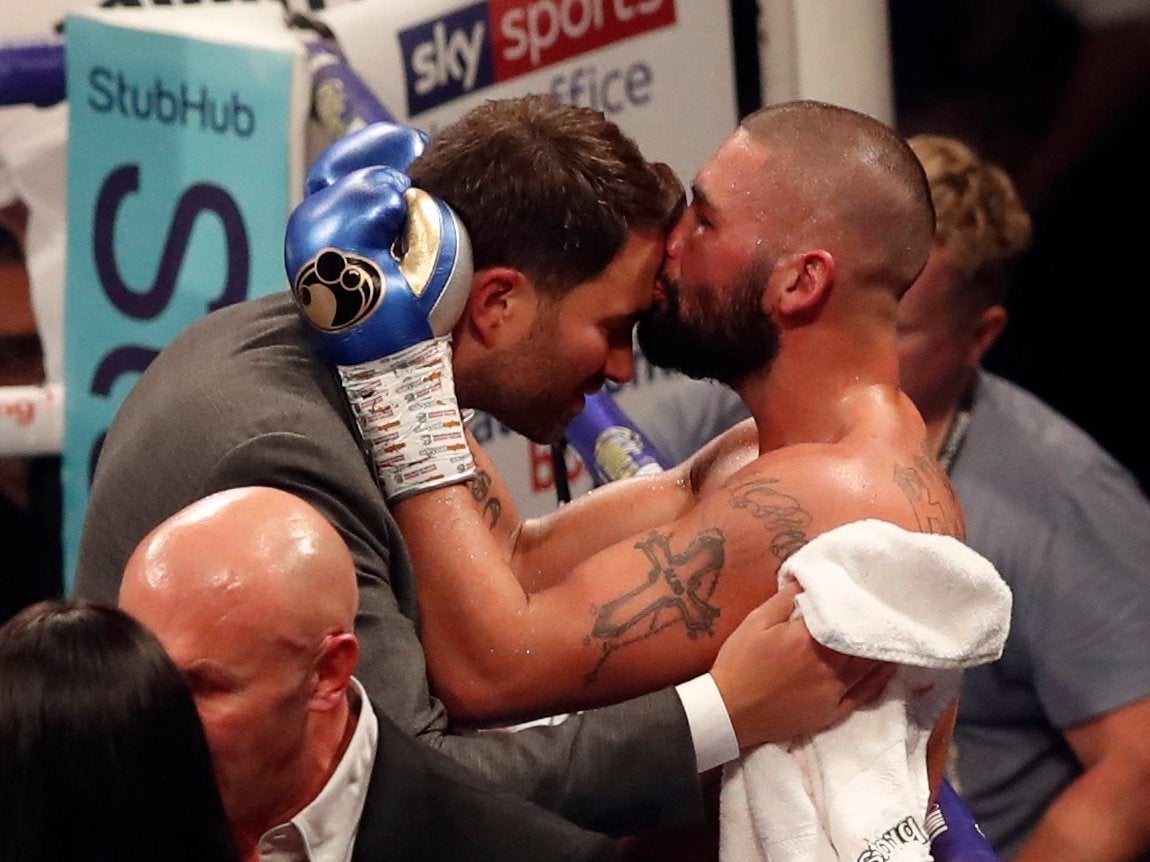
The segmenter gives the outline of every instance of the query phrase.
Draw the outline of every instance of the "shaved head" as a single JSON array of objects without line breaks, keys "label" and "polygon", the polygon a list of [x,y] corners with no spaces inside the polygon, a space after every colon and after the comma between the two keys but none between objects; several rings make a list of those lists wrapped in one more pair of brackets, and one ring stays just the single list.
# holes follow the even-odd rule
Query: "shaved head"
[{"label": "shaved head", "polygon": [[744,118],[737,133],[768,149],[772,167],[762,183],[764,190],[779,191],[794,209],[789,220],[797,234],[791,238],[796,245],[814,241],[850,242],[852,254],[835,256],[850,262],[862,280],[884,281],[905,292],[924,266],[934,238],[934,213],[928,181],[921,164],[906,141],[887,125],[858,111],[815,101],[796,101],[766,107]]},{"label": "shaved head", "polygon": [[358,599],[352,558],[340,535],[320,513],[298,497],[274,488],[246,487],[216,493],[186,507],[155,529],[140,543],[127,564],[121,590],[121,605],[131,606],[139,592],[166,592],[183,600],[212,601],[258,615],[291,642],[308,643],[330,630],[352,630]]},{"label": "shaved head", "polygon": [[314,507],[289,493],[267,487],[246,487],[216,493],[186,507],[155,528],[137,547],[125,568],[119,605],[151,630],[189,680],[211,749],[222,796],[235,833],[242,847],[273,825],[291,818],[323,785],[329,764],[336,763],[349,718],[348,688],[359,651],[353,627],[358,603],[353,559],[340,535]]}]

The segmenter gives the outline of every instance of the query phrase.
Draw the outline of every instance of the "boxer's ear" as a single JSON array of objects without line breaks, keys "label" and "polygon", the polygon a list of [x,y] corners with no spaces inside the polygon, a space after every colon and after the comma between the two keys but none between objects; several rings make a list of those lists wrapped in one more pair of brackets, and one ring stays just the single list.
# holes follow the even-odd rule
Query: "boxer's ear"
[{"label": "boxer's ear", "polygon": [[784,321],[802,324],[809,322],[827,300],[834,282],[835,262],[832,254],[822,249],[814,249],[788,255],[779,260],[772,271],[769,281],[769,288],[764,295],[765,309],[768,313],[772,310]]},{"label": "boxer's ear", "polygon": [[465,326],[468,334],[483,346],[488,348],[512,342],[528,332],[539,309],[540,299],[532,281],[520,270],[507,267],[490,267],[473,273],[471,292],[461,326]]}]

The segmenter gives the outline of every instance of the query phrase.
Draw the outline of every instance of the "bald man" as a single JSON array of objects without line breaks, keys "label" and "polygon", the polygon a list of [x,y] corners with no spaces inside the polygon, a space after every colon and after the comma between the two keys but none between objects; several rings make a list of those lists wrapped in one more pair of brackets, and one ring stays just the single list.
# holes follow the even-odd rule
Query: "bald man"
[{"label": "bald man", "polygon": [[245,487],[217,493],[190,505],[161,524],[141,542],[126,564],[119,604],[153,632],[189,679],[211,748],[223,799],[243,860],[359,860],[379,859],[604,860],[616,858],[615,844],[487,783],[449,758],[415,741],[372,707],[352,673],[360,651],[353,627],[358,601],[353,559],[338,533],[313,507],[291,494],[271,488]]}]

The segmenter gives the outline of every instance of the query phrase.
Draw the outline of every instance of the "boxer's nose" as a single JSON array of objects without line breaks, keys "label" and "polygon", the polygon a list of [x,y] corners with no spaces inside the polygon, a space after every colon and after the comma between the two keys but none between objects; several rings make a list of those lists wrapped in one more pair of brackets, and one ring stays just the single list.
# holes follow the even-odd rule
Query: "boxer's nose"
[{"label": "boxer's nose", "polygon": [[609,349],[604,367],[604,374],[608,380],[617,383],[627,383],[634,377],[634,364],[633,343],[629,336],[625,342],[621,341],[612,344]]}]

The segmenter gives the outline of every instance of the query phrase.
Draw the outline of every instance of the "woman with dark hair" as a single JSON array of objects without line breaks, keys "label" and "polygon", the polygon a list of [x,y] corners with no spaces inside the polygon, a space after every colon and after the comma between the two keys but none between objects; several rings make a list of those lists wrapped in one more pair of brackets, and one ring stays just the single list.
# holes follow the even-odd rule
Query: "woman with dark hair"
[{"label": "woman with dark hair", "polygon": [[117,609],[88,603],[53,600],[30,606],[0,627],[0,862],[164,859],[168,862],[209,862],[238,859],[216,785],[208,748],[187,682],[152,635],[131,617]]}]

